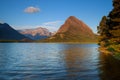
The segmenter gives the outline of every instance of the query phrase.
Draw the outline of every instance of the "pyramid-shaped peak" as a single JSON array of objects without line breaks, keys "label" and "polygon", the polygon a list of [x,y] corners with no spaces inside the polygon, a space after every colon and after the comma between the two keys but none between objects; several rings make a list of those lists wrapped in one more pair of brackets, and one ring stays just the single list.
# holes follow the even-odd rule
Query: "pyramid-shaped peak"
[{"label": "pyramid-shaped peak", "polygon": [[60,27],[56,34],[49,38],[48,41],[50,41],[57,42],[55,41],[60,42],[82,42],[87,41],[85,42],[89,41],[87,42],[91,41],[94,41],[95,37],[94,33],[92,31],[89,27],[90,26],[88,26],[81,20],[80,20],[73,16],[69,16],[71,17],[68,17],[64,24]]},{"label": "pyramid-shaped peak", "polygon": [[79,35],[79,33],[82,34],[79,32],[88,33],[92,33],[93,34],[92,30],[88,27],[90,26],[88,26],[82,21],[73,16],[71,16],[68,18],[67,19],[65,22],[60,28],[57,32],[60,33],[64,33],[68,31],[69,31],[73,32],[77,34],[77,31]]},{"label": "pyramid-shaped peak", "polygon": [[70,16],[70,18],[69,16],[65,22],[66,23],[70,24],[73,23],[71,24],[76,23],[83,23],[83,22],[74,16]]},{"label": "pyramid-shaped peak", "polygon": [[68,19],[76,19],[76,17],[74,16],[69,16]]},{"label": "pyramid-shaped peak", "polygon": [[68,20],[78,20],[75,16],[72,16],[68,17],[67,21]]}]

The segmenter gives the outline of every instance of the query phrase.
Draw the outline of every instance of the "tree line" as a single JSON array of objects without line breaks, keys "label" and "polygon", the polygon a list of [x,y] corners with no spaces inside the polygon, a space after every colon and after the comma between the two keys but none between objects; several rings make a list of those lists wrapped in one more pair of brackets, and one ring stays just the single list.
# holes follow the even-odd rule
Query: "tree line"
[{"label": "tree line", "polygon": [[97,26],[99,37],[98,38],[99,44],[102,48],[106,48],[108,51],[112,52],[116,55],[120,56],[120,0],[113,0],[113,7],[112,11],[107,15],[109,16],[103,16],[101,22],[100,21],[98,28]]}]

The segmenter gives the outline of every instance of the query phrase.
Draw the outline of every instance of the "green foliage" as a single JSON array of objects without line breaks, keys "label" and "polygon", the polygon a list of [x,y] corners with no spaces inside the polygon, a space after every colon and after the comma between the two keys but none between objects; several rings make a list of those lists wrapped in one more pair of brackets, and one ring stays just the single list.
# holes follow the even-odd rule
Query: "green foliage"
[{"label": "green foliage", "polygon": [[115,44],[108,46],[108,49],[114,49],[114,51],[120,53],[120,44],[117,45]]},{"label": "green foliage", "polygon": [[115,37],[120,37],[120,29],[116,29],[118,30],[112,30],[110,31],[111,35],[113,35]]},{"label": "green foliage", "polygon": [[107,33],[107,29],[108,29],[106,22],[107,22],[107,18],[108,17],[104,16],[103,17],[98,27],[97,26],[98,32],[100,35],[107,35],[104,33]]},{"label": "green foliage", "polygon": [[108,42],[110,34],[108,30],[109,28],[108,24],[107,24],[109,20],[108,20],[106,16],[103,16],[103,17],[98,27],[97,26],[99,36],[98,37],[99,44],[102,46],[106,46],[107,44],[106,43]]},{"label": "green foliage", "polygon": [[108,51],[109,50],[111,52],[112,52],[116,55],[114,56],[119,56],[120,58],[120,0],[113,0],[113,8],[114,6],[113,10],[109,13],[108,17],[104,16],[103,17],[98,27],[97,26],[99,37],[98,38],[100,46],[102,47],[106,47]]},{"label": "green foliage", "polygon": [[114,48],[110,47],[107,49],[111,52],[115,51]]},{"label": "green foliage", "polygon": [[120,53],[116,53],[114,56],[115,58],[120,60]]}]

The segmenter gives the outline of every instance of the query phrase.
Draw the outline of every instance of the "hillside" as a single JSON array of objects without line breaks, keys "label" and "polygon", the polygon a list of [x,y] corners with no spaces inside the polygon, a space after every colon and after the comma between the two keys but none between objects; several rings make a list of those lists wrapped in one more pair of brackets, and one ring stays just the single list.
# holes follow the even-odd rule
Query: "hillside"
[{"label": "hillside", "polygon": [[29,41],[30,39],[21,34],[14,29],[6,23],[0,23],[0,41]]},{"label": "hillside", "polygon": [[73,16],[70,16],[60,28],[57,32],[56,34],[49,38],[45,40],[42,41],[51,42],[92,42],[96,41],[95,36],[95,35],[90,28],[91,27],[89,27],[82,21]]}]

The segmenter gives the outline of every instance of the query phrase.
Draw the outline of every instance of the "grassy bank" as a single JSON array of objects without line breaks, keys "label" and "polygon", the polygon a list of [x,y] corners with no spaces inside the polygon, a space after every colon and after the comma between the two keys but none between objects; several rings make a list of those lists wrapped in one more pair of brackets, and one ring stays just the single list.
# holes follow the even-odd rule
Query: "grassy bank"
[{"label": "grassy bank", "polygon": [[99,51],[105,54],[106,55],[111,55],[116,59],[120,60],[120,52],[118,50],[120,49],[120,45],[118,49],[113,47],[99,47]]}]

